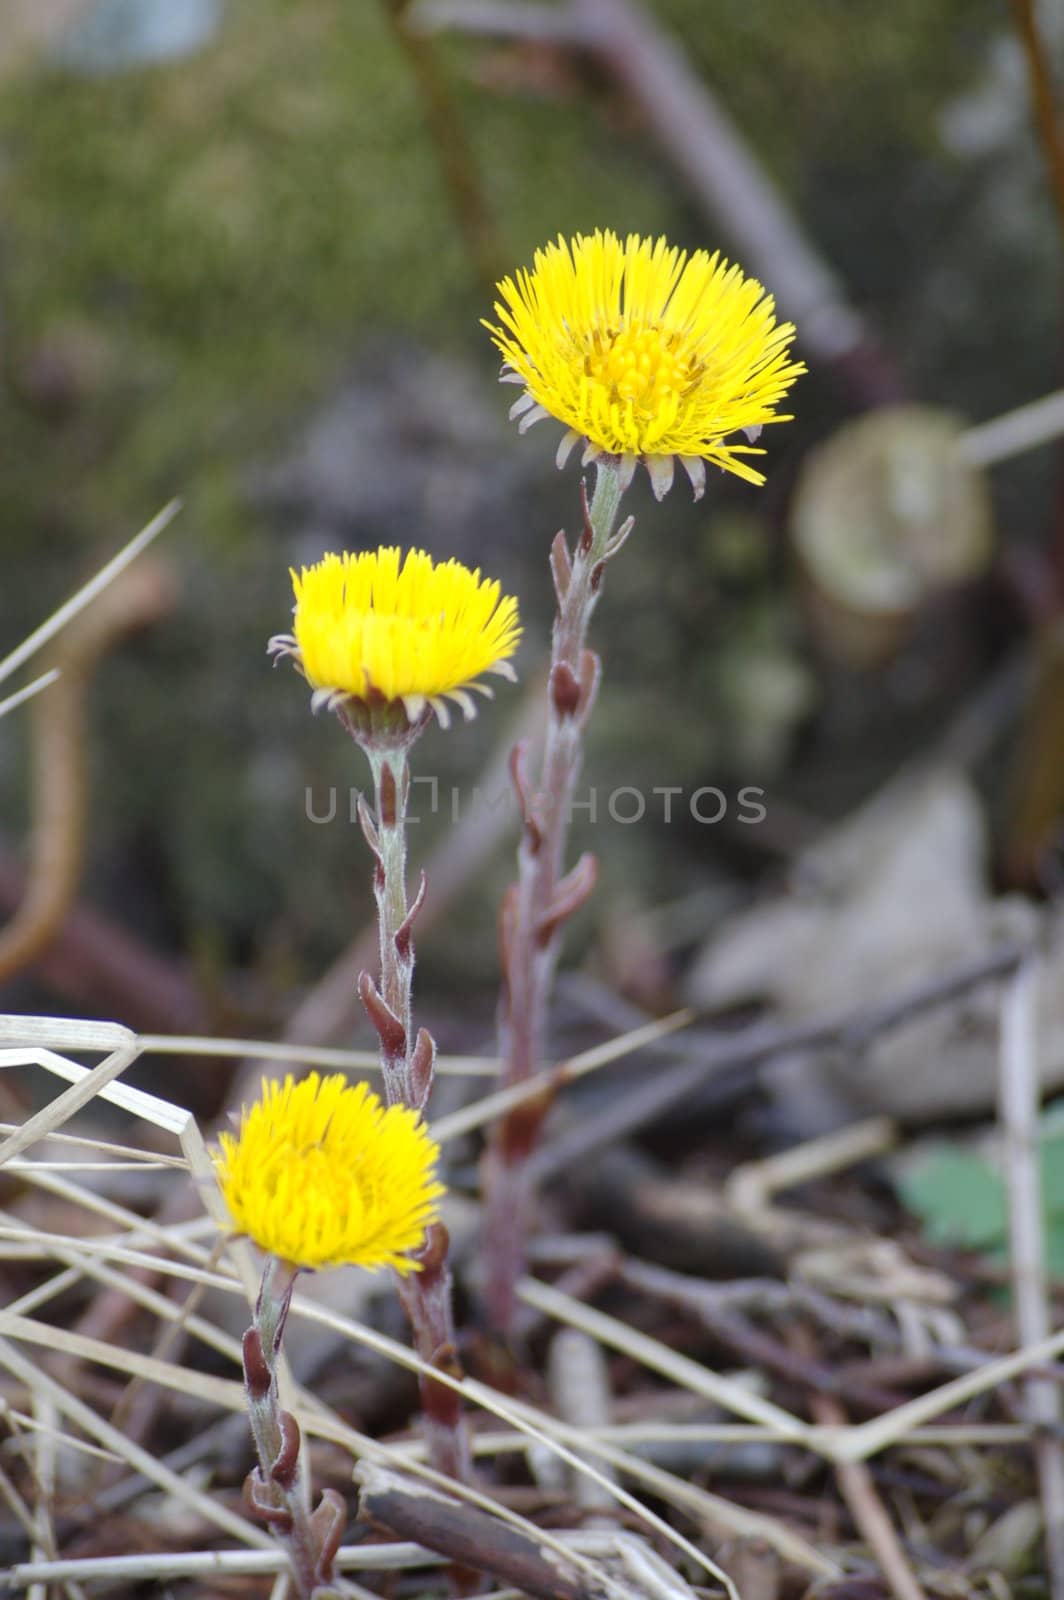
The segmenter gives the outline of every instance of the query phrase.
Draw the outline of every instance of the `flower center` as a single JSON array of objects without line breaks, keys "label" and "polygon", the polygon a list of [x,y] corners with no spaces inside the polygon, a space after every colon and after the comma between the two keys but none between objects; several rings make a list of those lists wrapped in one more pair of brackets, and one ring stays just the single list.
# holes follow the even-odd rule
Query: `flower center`
[{"label": "flower center", "polygon": [[370,1197],[357,1167],[319,1140],[312,1144],[287,1143],[277,1152],[271,1167],[267,1168],[265,1182],[273,1200],[282,1194],[289,1203],[312,1198],[321,1203],[327,1203],[336,1216],[345,1216],[354,1203],[363,1211]]},{"label": "flower center", "polygon": [[621,328],[594,331],[584,359],[587,376],[610,388],[612,400],[633,404],[639,411],[654,412],[667,400],[682,395],[690,386],[693,376],[689,362],[677,353],[677,335],[658,326],[635,323]]}]

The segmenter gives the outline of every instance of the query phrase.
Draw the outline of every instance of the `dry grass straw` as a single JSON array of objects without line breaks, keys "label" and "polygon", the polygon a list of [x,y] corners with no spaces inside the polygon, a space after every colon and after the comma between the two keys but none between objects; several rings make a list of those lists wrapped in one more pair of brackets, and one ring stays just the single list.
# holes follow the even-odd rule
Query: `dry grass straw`
[{"label": "dry grass straw", "polygon": [[[104,1366],[135,1383],[151,1383],[223,1413],[243,1411],[238,1342],[201,1311],[178,1306],[138,1279],[143,1270],[251,1301],[257,1289],[257,1270],[246,1245],[226,1238],[208,1155],[195,1121],[180,1106],[123,1085],[119,1076],[145,1049],[145,1040],[114,1025],[33,1018],[0,1017],[0,1063],[30,1065],[72,1084],[1,1145],[17,1163],[20,1179],[105,1223],[109,1231],[86,1237],[46,1233],[0,1213],[0,1255],[55,1264],[54,1276],[0,1314],[0,1366],[9,1377],[8,1415],[26,1443],[47,1433],[49,1450],[102,1449],[255,1557],[251,1567],[239,1566],[240,1553],[198,1553],[184,1569],[170,1553],[138,1557],[128,1576],[273,1569],[270,1538],[133,1443],[31,1357],[27,1346]],[[776,1519],[736,1507],[632,1453],[650,1438],[788,1443],[834,1463],[860,1462],[898,1442],[1002,1445],[1029,1437],[1023,1424],[927,1429],[938,1415],[1064,1352],[1064,1332],[992,1361],[871,1422],[833,1427],[812,1425],[728,1378],[542,1282],[526,1279],[520,1291],[525,1303],[664,1377],[677,1388],[711,1401],[739,1423],[579,1429],[469,1379],[454,1382],[470,1406],[503,1425],[474,1437],[478,1457],[539,1446],[589,1478],[685,1559],[728,1588],[727,1580],[706,1555],[592,1463],[599,1462],[693,1519],[710,1539],[758,1538],[813,1576],[837,1576],[837,1563]],[[85,1280],[125,1294],[157,1323],[157,1353],[144,1354],[56,1326],[42,1316],[53,1296]],[[366,1459],[417,1475],[530,1532],[531,1525],[486,1494],[442,1482],[422,1463],[419,1445],[385,1446],[357,1432],[314,1396],[291,1386],[290,1400],[307,1435],[347,1449],[353,1462]],[[146,1153],[131,1142],[98,1147],[92,1173],[33,1158],[33,1150],[45,1139],[80,1149],[84,1140],[67,1126],[96,1095],[118,1104],[133,1117],[175,1140],[175,1154]],[[88,1186],[101,1169],[149,1163],[159,1169],[159,1182],[192,1178],[209,1215],[181,1224],[155,1224]],[[422,1366],[412,1351],[349,1318],[297,1294],[291,1315],[294,1340],[303,1320],[414,1372]],[[165,1357],[166,1331],[179,1324],[187,1336],[232,1363],[232,1378],[214,1376]],[[18,1587],[64,1579],[88,1581],[95,1569],[74,1563],[69,1573],[41,1545],[33,1561],[19,1565],[10,1581]],[[536,1529],[536,1538],[576,1561],[585,1560],[569,1541]],[[106,1052],[90,1069],[61,1053],[64,1048]],[[601,1563],[588,1562],[588,1578],[602,1592]],[[626,1047],[623,1039],[600,1055],[614,1060]],[[626,1585],[610,1578],[615,1593]]]},{"label": "dry grass straw", "polygon": [[[195,1123],[181,1107],[122,1085],[117,1075],[142,1054],[142,1040],[114,1025],[0,1017],[0,1039],[26,1038],[25,1046],[8,1045],[0,1056],[3,1065],[28,1064],[72,1083],[0,1147],[18,1158],[20,1179],[107,1223],[112,1232],[85,1238],[45,1233],[0,1214],[0,1254],[52,1262],[60,1269],[49,1282],[0,1313],[0,1365],[35,1405],[45,1401],[62,1424],[52,1439],[91,1440],[158,1488],[174,1496],[223,1535],[259,1549],[269,1548],[269,1538],[139,1448],[21,1351],[28,1345],[120,1372],[132,1382],[155,1384],[220,1411],[243,1411],[238,1342],[205,1317],[175,1304],[137,1279],[144,1270],[253,1300],[258,1274],[245,1245],[226,1239],[220,1256],[212,1261],[211,1243],[217,1243],[218,1199],[207,1153]],[[720,1532],[766,1537],[788,1558],[824,1575],[835,1566],[772,1519],[744,1513],[629,1454],[620,1443],[589,1439],[535,1408],[508,1401],[471,1379],[455,1383],[471,1406],[487,1412],[506,1426],[506,1447],[540,1445],[589,1478],[683,1556],[728,1589],[731,1584],[709,1557],[588,1460],[596,1456]],[[163,1177],[188,1173],[216,1218],[178,1225],[157,1225],[85,1186],[82,1174],[32,1159],[31,1152],[42,1141],[64,1135],[68,1122],[97,1094],[180,1142],[182,1157],[167,1157]],[[233,1363],[233,1378],[217,1377],[160,1356],[141,1353],[56,1326],[39,1315],[54,1294],[86,1279],[125,1294],[164,1329],[179,1320],[186,1333]],[[367,1458],[437,1481],[416,1452],[383,1446],[353,1430],[319,1401],[294,1388],[290,1397],[309,1436],[328,1440],[349,1450],[353,1462]],[[297,1295],[292,1308],[293,1327],[306,1318],[415,1372],[422,1368],[413,1352],[337,1313]],[[580,1561],[568,1543],[528,1524],[489,1495],[438,1483]],[[100,1153],[93,1169],[134,1164],[141,1154],[134,1145],[117,1144]],[[97,1067],[87,1068],[56,1051],[52,1046],[107,1051]],[[15,1577],[20,1584],[41,1581],[55,1564],[23,1563]],[[588,1563],[588,1577],[600,1591],[605,1578],[600,1565]]]}]

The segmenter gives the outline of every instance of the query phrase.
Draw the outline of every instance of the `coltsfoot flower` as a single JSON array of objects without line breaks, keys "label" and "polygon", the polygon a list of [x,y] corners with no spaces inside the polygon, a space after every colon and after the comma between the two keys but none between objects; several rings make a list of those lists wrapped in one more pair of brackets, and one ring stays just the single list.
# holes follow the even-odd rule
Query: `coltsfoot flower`
[{"label": "coltsfoot flower", "polygon": [[271,654],[291,656],[314,690],[312,705],[340,709],[357,705],[400,707],[411,725],[423,720],[431,709],[444,727],[450,719],[445,701],[457,702],[468,720],[476,713],[469,689],[491,696],[490,688],[476,680],[485,672],[515,679],[509,660],[521,637],[516,599],[502,596],[499,584],[453,560],[436,564],[424,551],[382,547],[374,552],[327,554],[317,563],[291,574],[295,593],[294,633],[270,640]]},{"label": "coltsfoot flower", "polygon": [[416,1113],[401,1105],[385,1106],[365,1085],[351,1086],[341,1073],[323,1078],[313,1072],[297,1084],[292,1077],[265,1083],[261,1100],[243,1111],[238,1134],[220,1133],[215,1165],[222,1193],[237,1229],[250,1237],[264,1251],[291,1265],[310,1270],[347,1264],[373,1269],[391,1266],[403,1276],[419,1265],[408,1254],[422,1244],[444,1189],[434,1176],[439,1150]]},{"label": "coltsfoot flower", "polygon": [[[485,323],[504,358],[503,380],[523,385],[525,392],[510,410],[522,430],[550,415],[568,428],[557,453],[561,467],[578,441],[585,440],[584,463],[606,456],[619,460],[622,482],[629,482],[639,461],[644,462],[659,500],[671,486],[676,456],[687,471],[697,499],[704,493],[706,461],[759,485],[765,478],[742,458],[765,453],[753,446],[764,424],[789,420],[773,410],[805,366],[790,359],[793,324],[776,322],[773,300],[758,283],[714,253],[681,251],[665,241],[600,231],[553,243],[535,254],[533,268],[501,280],[495,311],[500,324]],[[741,432],[748,443],[727,442]]]}]

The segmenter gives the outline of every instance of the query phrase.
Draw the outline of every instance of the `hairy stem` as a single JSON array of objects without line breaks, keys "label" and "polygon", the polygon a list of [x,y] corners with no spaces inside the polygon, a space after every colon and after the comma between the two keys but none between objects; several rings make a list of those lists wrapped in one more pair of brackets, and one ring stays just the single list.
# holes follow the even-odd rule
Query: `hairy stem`
[{"label": "hairy stem", "polygon": [[[446,1228],[439,1221],[431,1226],[420,1254],[421,1272],[397,1280],[399,1296],[412,1328],[415,1348],[422,1361],[453,1378],[459,1379],[463,1376],[455,1340],[451,1275],[447,1263],[449,1240]],[[425,1373],[419,1375],[423,1415],[423,1427],[433,1467],[461,1482],[472,1483],[472,1456],[459,1393]]]},{"label": "hairy stem", "polygon": [[[515,753],[513,770],[523,817],[517,880],[503,904],[500,933],[503,986],[501,1018],[502,1079],[508,1087],[532,1076],[542,1057],[548,1004],[565,922],[594,885],[593,861],[587,857],[565,876],[564,862],[575,787],[582,761],[583,737],[597,688],[598,661],[586,644],[589,622],[599,594],[622,491],[618,471],[612,463],[599,462],[591,505],[584,503],[584,528],[573,555],[560,534],[554,544],[552,563],[558,606],[553,628],[547,730],[540,772],[533,785],[526,774],[522,746]],[[530,1198],[526,1171],[548,1104],[527,1101],[498,1124],[488,1164],[487,1304],[493,1322],[503,1332],[512,1331],[515,1283],[523,1262],[523,1240]]]},{"label": "hairy stem", "polygon": [[384,1031],[374,1016],[381,1043],[381,1060],[386,1103],[401,1104],[421,1109],[428,1092],[426,1084],[423,1099],[416,1094],[410,1071],[414,950],[408,927],[409,910],[406,888],[406,812],[409,783],[409,770],[405,748],[368,752],[374,779],[375,805],[374,829],[369,839],[375,855],[374,888],[378,914],[380,967],[380,996],[398,1027]]},{"label": "hairy stem", "polygon": [[244,1485],[249,1508],[268,1524],[287,1550],[300,1600],[320,1600],[327,1594],[333,1561],[344,1526],[345,1508],[336,1491],[326,1490],[315,1513],[310,1510],[309,1483],[303,1470],[298,1423],[280,1405],[276,1368],[297,1268],[272,1256],[267,1260],[251,1329],[245,1334],[243,1349],[246,1397],[259,1466]]},{"label": "hairy stem", "polygon": [[[375,857],[374,886],[379,920],[380,982],[376,989],[364,977],[360,985],[363,1000],[378,1033],[386,1101],[423,1112],[431,1091],[435,1046],[424,1029],[413,1039],[412,994],[414,955],[412,928],[424,886],[411,906],[406,890],[406,809],[410,778],[405,747],[393,748],[367,750],[374,779],[375,817],[363,816],[363,828]],[[451,1276],[447,1264],[448,1234],[441,1223],[432,1226],[418,1255],[420,1271],[396,1279],[400,1299],[411,1325],[416,1351],[425,1363],[453,1377],[461,1377],[453,1317]],[[419,1378],[426,1436],[433,1467],[459,1480],[472,1481],[472,1458],[458,1394],[424,1372]]]}]

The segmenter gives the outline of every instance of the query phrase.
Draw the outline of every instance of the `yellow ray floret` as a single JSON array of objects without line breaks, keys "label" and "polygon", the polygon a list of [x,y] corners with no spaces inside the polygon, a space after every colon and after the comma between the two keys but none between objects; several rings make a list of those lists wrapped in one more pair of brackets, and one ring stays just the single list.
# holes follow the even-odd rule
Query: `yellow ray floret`
[{"label": "yellow ray floret", "polygon": [[261,1100],[243,1112],[238,1134],[221,1133],[215,1166],[222,1193],[238,1231],[251,1237],[261,1249],[300,1268],[312,1269],[349,1264],[372,1269],[391,1266],[403,1275],[417,1268],[407,1253],[421,1246],[444,1189],[434,1178],[439,1151],[416,1113],[402,1106],[385,1107],[364,1085],[351,1086],[340,1073],[324,1078],[313,1072],[302,1081],[264,1082]]},{"label": "yellow ray floret", "polygon": [[451,559],[437,565],[424,551],[383,547],[373,552],[326,555],[316,564],[292,575],[295,593],[294,640],[280,640],[275,648],[290,646],[309,682],[322,697],[404,701],[413,714],[444,696],[456,698],[470,714],[465,687],[475,687],[480,674],[493,671],[513,677],[507,663],[521,635],[516,599],[502,596],[499,584]]},{"label": "yellow ray floret", "polygon": [[776,321],[773,302],[760,284],[714,254],[680,251],[665,241],[598,231],[537,250],[532,271],[522,270],[498,284],[497,325],[486,323],[509,369],[506,377],[523,383],[526,392],[512,410],[524,427],[548,414],[570,429],[563,444],[564,454],[581,437],[588,441],[591,457],[600,452],[649,465],[656,490],[663,480],[662,462],[680,456],[699,493],[706,460],[757,483],[764,478],[741,458],[761,451],[726,439],[743,430],[754,440],[765,423],[789,420],[773,410],[805,366],[790,359],[793,325]]}]

